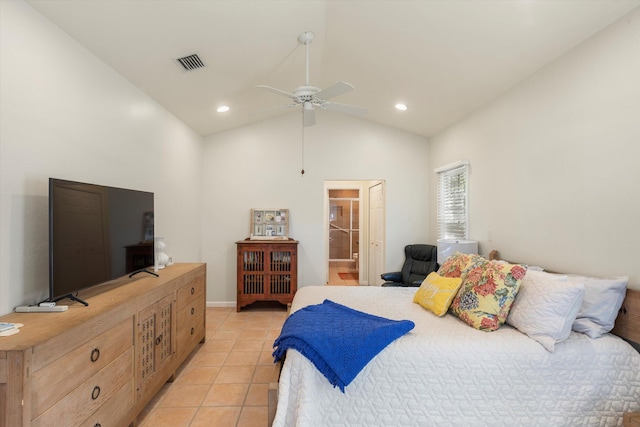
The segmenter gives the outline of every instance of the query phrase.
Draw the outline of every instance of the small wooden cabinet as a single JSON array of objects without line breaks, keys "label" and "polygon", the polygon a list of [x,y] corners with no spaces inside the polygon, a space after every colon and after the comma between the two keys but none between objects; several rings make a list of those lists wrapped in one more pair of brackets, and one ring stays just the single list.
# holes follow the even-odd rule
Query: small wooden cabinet
[{"label": "small wooden cabinet", "polygon": [[140,244],[129,245],[125,247],[126,251],[125,255],[126,257],[126,273],[130,273],[150,266],[154,265],[154,248],[152,242],[138,243]]},{"label": "small wooden cabinet", "polygon": [[159,271],[159,277],[147,276],[125,277],[115,283],[84,291],[78,296],[90,303],[88,307],[72,302],[66,312],[42,313],[14,313],[0,317],[0,321],[25,324],[18,334],[0,338],[0,427],[43,426],[128,426],[135,423],[137,416],[199,343],[205,341],[205,296],[206,266],[202,264],[175,264]]},{"label": "small wooden cabinet", "polygon": [[277,301],[283,304],[291,303],[297,289],[297,251],[298,241],[292,239],[282,240],[247,240],[236,242],[237,246],[237,312],[243,307],[258,301]]}]

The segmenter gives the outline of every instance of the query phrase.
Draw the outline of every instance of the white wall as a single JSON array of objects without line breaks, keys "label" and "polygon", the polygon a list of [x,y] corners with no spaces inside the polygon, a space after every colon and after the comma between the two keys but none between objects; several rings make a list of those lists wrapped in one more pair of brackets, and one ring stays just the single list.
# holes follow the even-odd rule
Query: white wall
[{"label": "white wall", "polygon": [[200,261],[200,232],[201,158],[202,138],[22,1],[18,0],[0,0],[0,200],[0,315],[9,312],[17,305],[36,302],[48,297],[48,177],[54,177],[155,192],[156,234],[166,236],[167,251],[177,261]]},{"label": "white wall", "polygon": [[206,138],[203,156],[204,169],[202,246],[204,259],[208,264],[208,301],[222,303],[236,301],[236,241],[249,237],[249,213],[251,208],[289,208],[291,217],[290,236],[299,241],[299,286],[324,284],[324,180],[385,180],[387,199],[387,269],[399,269],[404,259],[403,247],[408,243],[429,242],[428,227],[428,144],[426,138],[378,125],[360,119],[325,111],[318,111],[316,126],[305,128],[305,175],[301,178],[301,120],[299,114],[293,113]]},{"label": "white wall", "polygon": [[[483,254],[497,248],[504,258],[540,265],[552,270],[600,275],[630,275],[632,285],[640,283],[640,134],[640,9],[621,20],[529,77],[489,105],[430,140],[430,170],[463,158],[471,161],[470,190],[470,237],[479,240]],[[435,206],[436,196],[435,178],[430,183],[430,203]],[[436,222],[434,216],[429,221],[432,235],[436,234]]]}]

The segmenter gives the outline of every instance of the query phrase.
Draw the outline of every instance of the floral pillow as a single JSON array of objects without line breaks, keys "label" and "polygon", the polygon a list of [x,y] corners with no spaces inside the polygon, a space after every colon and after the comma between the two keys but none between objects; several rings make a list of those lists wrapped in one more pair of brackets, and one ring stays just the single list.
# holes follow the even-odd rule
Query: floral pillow
[{"label": "floral pillow", "polygon": [[439,267],[438,273],[440,276],[447,277],[457,278],[461,277],[462,273],[469,264],[473,261],[477,260],[482,259],[479,255],[471,254],[464,254],[459,252],[455,252],[454,254],[447,258],[440,268]]},{"label": "floral pillow", "polygon": [[520,265],[492,262],[481,258],[468,265],[461,275],[462,283],[460,288],[451,305],[451,311],[462,320],[474,328],[485,331],[493,331],[498,329],[506,320],[512,304],[519,289],[522,280],[526,273],[526,268]]}]

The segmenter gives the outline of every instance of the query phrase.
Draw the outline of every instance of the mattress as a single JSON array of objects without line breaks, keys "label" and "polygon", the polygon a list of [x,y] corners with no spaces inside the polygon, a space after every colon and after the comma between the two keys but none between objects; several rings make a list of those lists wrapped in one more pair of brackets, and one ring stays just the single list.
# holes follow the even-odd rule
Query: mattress
[{"label": "mattress", "polygon": [[301,288],[293,299],[292,312],[311,304],[320,304],[326,299],[372,314],[397,320],[410,319],[417,325],[412,331],[392,343],[370,361],[343,393],[328,382],[304,356],[294,350],[288,350],[279,382],[277,411],[273,426],[448,426],[472,425],[477,426],[622,426],[623,412],[640,411],[640,354],[622,339],[610,334],[595,340],[574,331],[566,341],[557,344],[554,353],[548,352],[542,345],[506,324],[495,332],[484,332],[471,328],[449,313],[439,318],[411,301],[416,288],[349,287],[318,286]]}]

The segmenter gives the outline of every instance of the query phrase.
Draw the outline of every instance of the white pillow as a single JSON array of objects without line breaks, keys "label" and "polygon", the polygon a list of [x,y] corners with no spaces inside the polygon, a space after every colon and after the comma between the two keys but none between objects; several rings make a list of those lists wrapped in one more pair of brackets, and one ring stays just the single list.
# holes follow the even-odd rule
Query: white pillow
[{"label": "white pillow", "polygon": [[577,282],[566,282],[566,276],[560,276],[533,270],[526,273],[507,319],[507,323],[516,328],[541,344],[549,351],[553,353],[555,344],[567,339],[582,303],[585,291],[585,286]]},{"label": "white pillow", "polygon": [[585,293],[583,302],[572,328],[575,331],[583,333],[590,337],[595,339],[612,330],[619,310],[625,297],[629,278],[627,276],[611,278],[598,278],[575,275],[568,275],[568,283],[577,283],[582,282],[585,287]]}]

